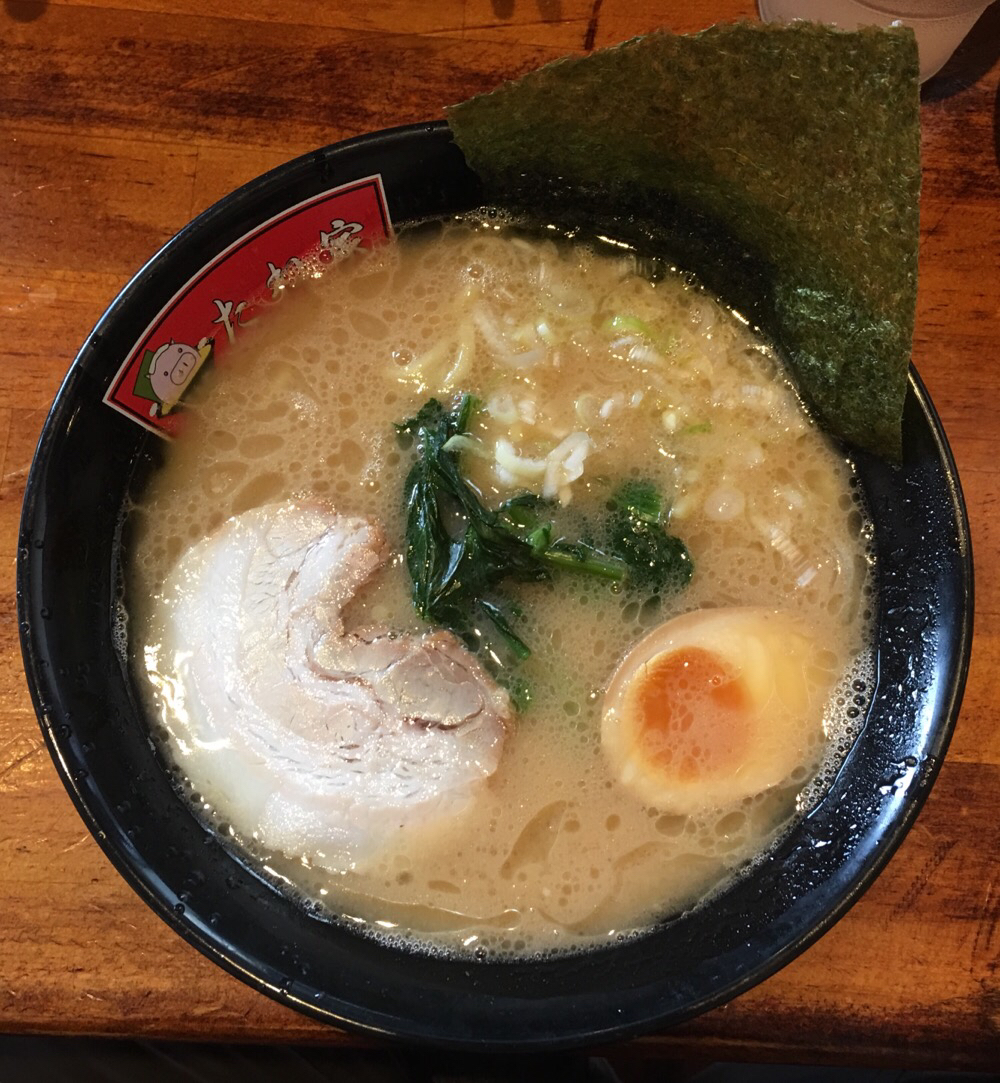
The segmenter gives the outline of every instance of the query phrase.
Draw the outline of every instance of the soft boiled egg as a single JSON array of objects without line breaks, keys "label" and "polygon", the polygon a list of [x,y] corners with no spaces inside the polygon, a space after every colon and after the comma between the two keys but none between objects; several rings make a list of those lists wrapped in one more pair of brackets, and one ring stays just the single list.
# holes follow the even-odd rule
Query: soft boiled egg
[{"label": "soft boiled egg", "polygon": [[658,810],[690,815],[747,798],[798,776],[816,761],[823,734],[823,718],[834,680],[836,660],[832,652],[816,643],[803,623],[790,614],[758,608],[714,608],[690,612],[658,626],[635,645],[613,675],[605,697],[602,722],[602,744],[613,769],[627,787]]}]

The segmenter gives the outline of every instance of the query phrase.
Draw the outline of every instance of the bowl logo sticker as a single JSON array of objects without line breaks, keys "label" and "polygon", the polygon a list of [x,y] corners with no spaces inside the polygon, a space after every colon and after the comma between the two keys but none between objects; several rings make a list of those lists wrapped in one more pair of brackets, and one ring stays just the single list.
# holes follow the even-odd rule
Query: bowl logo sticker
[{"label": "bowl logo sticker", "polygon": [[149,418],[165,417],[175,405],[201,368],[212,357],[214,342],[212,338],[203,338],[196,347],[171,341],[161,346],[154,352],[148,348],[144,351],[133,389],[134,394],[150,401]]},{"label": "bowl logo sticker", "polygon": [[380,176],[373,176],[330,189],[281,212],[235,241],[179,289],[147,327],[118,370],[103,401],[142,426],[167,438],[178,434],[183,423],[183,397],[205,368],[219,360],[246,327],[265,309],[281,300],[286,282],[315,259],[324,264],[346,257],[358,247],[370,248],[393,235]]}]

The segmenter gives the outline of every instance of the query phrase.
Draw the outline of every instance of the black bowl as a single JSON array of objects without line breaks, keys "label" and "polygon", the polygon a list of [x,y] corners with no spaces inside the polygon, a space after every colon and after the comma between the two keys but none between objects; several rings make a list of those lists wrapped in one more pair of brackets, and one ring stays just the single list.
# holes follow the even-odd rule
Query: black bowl
[{"label": "black bowl", "polygon": [[897,468],[858,452],[854,457],[875,525],[880,582],[877,687],[860,735],[825,797],[768,858],[707,905],[666,922],[645,937],[573,956],[503,963],[433,958],[381,946],[294,904],[248,868],[199,822],[176,791],[139,707],[115,636],[123,504],[160,440],[103,401],[121,365],[195,274],[261,224],[337,185],[380,174],[391,216],[399,222],[470,209],[481,201],[479,186],[441,123],[381,132],[315,152],[275,170],[229,196],[181,231],[129,284],[101,320],[73,364],[44,428],[27,487],[18,549],[18,603],[25,667],[43,733],[63,780],[88,827],[125,878],[157,913],[203,953],[252,986],[319,1019],[380,1034],[453,1047],[503,1049],[556,1048],[600,1042],[679,1022],[730,999],[780,968],[834,923],[876,877],[916,816],[936,773],[957,716],[967,668],[972,627],[972,566],[967,521],[957,475],[940,423],[916,373],[911,370],[905,410],[903,464]]}]

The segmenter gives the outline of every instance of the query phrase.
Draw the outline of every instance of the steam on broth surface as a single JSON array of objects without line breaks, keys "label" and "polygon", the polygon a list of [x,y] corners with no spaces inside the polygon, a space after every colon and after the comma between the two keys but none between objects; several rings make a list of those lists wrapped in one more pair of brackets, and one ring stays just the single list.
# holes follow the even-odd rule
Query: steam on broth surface
[{"label": "steam on broth surface", "polygon": [[[578,948],[644,928],[661,916],[695,904],[765,850],[834,766],[852,734],[853,698],[869,679],[870,590],[867,522],[852,489],[850,469],[807,417],[771,351],[733,314],[680,274],[605,245],[599,249],[532,234],[487,215],[415,230],[373,253],[361,253],[293,289],[202,382],[189,405],[189,424],[133,512],[137,526],[127,599],[132,650],[169,749],[201,808],[291,888],[368,931],[434,949],[499,954]],[[178,592],[198,592],[205,548],[230,537],[229,518],[279,515],[291,507],[371,520],[385,533],[388,560],[343,605],[343,634],[368,642],[376,633],[397,642],[428,631],[414,613],[404,560],[403,482],[412,457],[394,429],[432,397],[445,402],[471,391],[481,400],[468,437],[457,443],[461,466],[489,506],[528,489],[552,501],[567,537],[593,537],[616,487],[631,479],[653,482],[669,508],[669,531],[684,539],[695,573],[684,591],[657,595],[565,571],[546,582],[503,586],[522,614],[516,632],[533,651],[516,669],[531,701],[506,724],[502,753],[446,815],[402,815],[376,841],[351,842],[310,809],[308,830],[275,835],[265,810],[276,781],[267,758],[206,725],[203,706],[188,687],[192,652],[216,635],[211,627],[177,627]],[[714,703],[712,725],[692,723],[684,695],[666,710],[662,690],[704,670],[701,701]],[[768,680],[764,693],[731,681],[739,668]],[[717,769],[745,781],[720,786]]]}]

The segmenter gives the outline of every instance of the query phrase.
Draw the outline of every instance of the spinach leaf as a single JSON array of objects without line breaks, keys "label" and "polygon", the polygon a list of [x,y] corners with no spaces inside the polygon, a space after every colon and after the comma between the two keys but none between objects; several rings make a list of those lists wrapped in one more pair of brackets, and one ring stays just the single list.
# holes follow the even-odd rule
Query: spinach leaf
[{"label": "spinach leaf", "polygon": [[[412,581],[412,601],[421,618],[452,630],[498,674],[532,653],[515,629],[521,611],[498,591],[504,581],[537,582],[549,580],[556,569],[568,570],[657,593],[685,585],[693,572],[690,557],[681,541],[665,534],[660,496],[650,483],[630,483],[616,493],[607,527],[608,545],[602,549],[579,539],[566,539],[557,531],[549,503],[533,493],[520,494],[490,510],[462,474],[452,438],[467,434],[479,400],[465,393],[451,409],[431,398],[416,415],[396,426],[399,435],[412,437],[417,453],[403,485],[407,512],[405,561]],[[517,697],[523,702],[528,693],[522,687]]]},{"label": "spinach leaf", "polygon": [[487,508],[461,473],[456,452],[445,447],[453,437],[467,433],[478,401],[466,393],[451,410],[432,398],[416,415],[397,426],[397,432],[413,437],[417,453],[404,485],[407,514],[406,535],[406,564],[412,580],[412,600],[420,617],[453,630],[468,646],[485,654],[495,668],[503,668],[507,658],[524,659],[532,652],[513,628],[519,614],[514,606],[496,593],[504,579],[526,582],[549,580],[553,568],[566,568],[616,581],[626,577],[625,563],[581,542],[556,536],[553,524],[544,514],[547,504],[534,494],[518,495],[494,510]]},{"label": "spinach leaf", "polygon": [[681,539],[666,533],[664,526],[665,514],[659,492],[650,481],[632,481],[621,486],[613,496],[607,534],[607,550],[629,566],[629,585],[652,594],[672,593],[681,590],[689,583],[693,573],[693,563],[687,548]]}]

